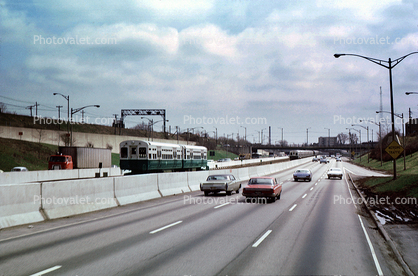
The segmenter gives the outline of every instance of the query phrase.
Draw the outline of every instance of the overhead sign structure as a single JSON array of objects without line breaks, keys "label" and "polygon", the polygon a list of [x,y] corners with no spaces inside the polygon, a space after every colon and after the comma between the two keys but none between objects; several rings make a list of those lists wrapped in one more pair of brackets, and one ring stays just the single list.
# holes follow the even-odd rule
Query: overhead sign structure
[{"label": "overhead sign structure", "polygon": [[404,151],[404,149],[397,141],[393,141],[388,145],[390,146],[386,147],[385,151],[395,159]]}]

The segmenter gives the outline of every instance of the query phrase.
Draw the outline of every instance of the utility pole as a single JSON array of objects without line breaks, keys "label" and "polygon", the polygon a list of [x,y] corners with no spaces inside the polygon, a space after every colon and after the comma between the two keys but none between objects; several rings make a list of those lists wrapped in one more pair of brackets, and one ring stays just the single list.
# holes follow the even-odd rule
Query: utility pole
[{"label": "utility pole", "polygon": [[113,114],[115,117],[114,125],[115,127],[115,136],[117,133],[117,114]]},{"label": "utility pole", "polygon": [[28,106],[25,108],[30,110],[30,117],[33,117],[32,112],[32,108],[35,106]]},{"label": "utility pole", "polygon": [[35,105],[35,110],[36,118],[38,116],[38,112],[37,114],[39,104],[36,102]]},{"label": "utility pole", "polygon": [[58,109],[58,120],[60,120],[60,109],[64,106],[56,106]]}]

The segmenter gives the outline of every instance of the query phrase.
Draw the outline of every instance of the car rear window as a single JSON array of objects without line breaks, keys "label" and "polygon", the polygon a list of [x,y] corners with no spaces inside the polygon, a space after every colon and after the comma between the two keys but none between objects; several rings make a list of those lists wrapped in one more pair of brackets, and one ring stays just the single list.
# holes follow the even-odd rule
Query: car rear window
[{"label": "car rear window", "polygon": [[214,176],[210,176],[206,179],[209,181],[210,180],[228,180],[228,176],[222,175],[212,175]]},{"label": "car rear window", "polygon": [[248,184],[251,185],[261,184],[266,185],[273,185],[273,183],[272,179],[254,178],[256,179],[250,179]]}]

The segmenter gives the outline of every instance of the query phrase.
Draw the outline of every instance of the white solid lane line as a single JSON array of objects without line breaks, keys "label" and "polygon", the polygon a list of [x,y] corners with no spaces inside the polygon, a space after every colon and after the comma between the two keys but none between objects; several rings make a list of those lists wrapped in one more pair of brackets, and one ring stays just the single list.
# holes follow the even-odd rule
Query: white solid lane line
[{"label": "white solid lane line", "polygon": [[359,214],[358,217],[359,219],[367,241],[373,258],[379,276],[382,275],[383,275],[383,271],[382,271],[376,255],[372,244],[370,239],[365,228],[361,218]]},{"label": "white solid lane line", "polygon": [[40,276],[56,270],[62,267],[63,266],[58,265],[56,266],[55,266],[45,270],[39,272],[31,275],[29,276]]},{"label": "white solid lane line", "polygon": [[155,230],[150,232],[150,234],[153,234],[159,232],[168,228],[176,225],[182,223],[182,221],[178,221],[174,223],[168,225]]},{"label": "white solid lane line", "polygon": [[288,210],[291,211],[292,211],[296,208],[297,204],[295,204]]},{"label": "white solid lane line", "polygon": [[214,207],[214,209],[216,209],[222,207],[231,203],[232,202],[227,202],[225,203]]},{"label": "white solid lane line", "polygon": [[268,230],[257,242],[252,245],[252,247],[257,247],[272,231],[273,230]]}]

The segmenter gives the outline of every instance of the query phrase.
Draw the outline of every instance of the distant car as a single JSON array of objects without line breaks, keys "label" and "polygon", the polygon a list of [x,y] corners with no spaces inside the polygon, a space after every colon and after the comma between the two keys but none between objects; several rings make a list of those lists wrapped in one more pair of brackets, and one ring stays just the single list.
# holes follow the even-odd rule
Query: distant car
[{"label": "distant car", "polygon": [[12,168],[11,172],[20,172],[27,171],[29,170],[25,167],[15,167],[13,168]]},{"label": "distant car", "polygon": [[229,158],[224,158],[217,160],[217,162],[226,162],[233,161]]},{"label": "distant car", "polygon": [[327,173],[328,179],[332,178],[333,177],[342,179],[343,175],[343,173],[341,169],[339,168],[332,168],[330,169],[329,169]]},{"label": "distant car", "polygon": [[275,178],[271,177],[254,177],[249,180],[247,186],[243,188],[242,195],[246,197],[246,200],[253,198],[264,198],[269,199],[274,202],[281,197],[282,190],[282,186]]},{"label": "distant car", "polygon": [[305,181],[307,180],[310,181],[312,180],[312,172],[308,169],[297,169],[293,174],[294,181],[299,181],[299,179],[301,179]]},{"label": "distant car", "polygon": [[329,163],[329,160],[326,158],[321,158],[320,160],[320,164],[325,163],[325,164]]},{"label": "distant car", "polygon": [[208,196],[211,192],[216,194],[217,193],[223,191],[225,191],[227,195],[231,195],[234,190],[238,194],[241,187],[241,185],[237,179],[231,174],[219,174],[217,175],[212,175],[208,176],[205,182],[200,183],[200,190],[204,192],[205,196]]},{"label": "distant car", "polygon": [[318,160],[318,158],[314,157],[312,160],[312,162],[317,162]]},{"label": "distant car", "polygon": [[341,162],[342,161],[340,157],[336,157],[336,162]]}]

